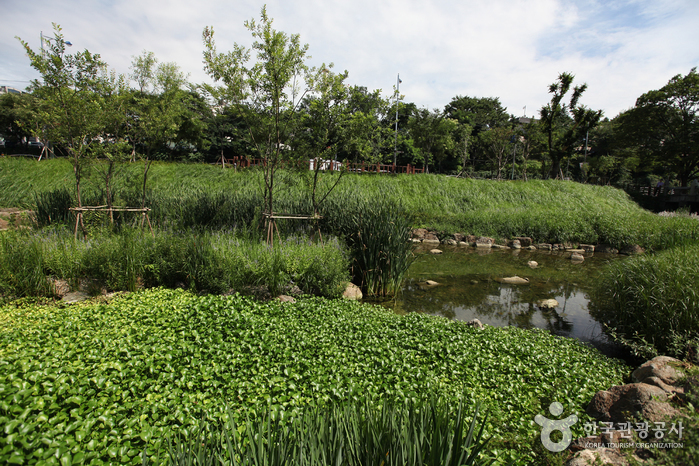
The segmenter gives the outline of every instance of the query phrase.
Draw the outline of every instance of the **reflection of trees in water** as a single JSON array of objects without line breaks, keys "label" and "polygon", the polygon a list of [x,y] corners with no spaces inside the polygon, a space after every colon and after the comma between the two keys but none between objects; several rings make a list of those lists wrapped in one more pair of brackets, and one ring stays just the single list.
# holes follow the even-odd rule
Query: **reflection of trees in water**
[{"label": "reflection of trees in water", "polygon": [[[411,279],[406,282],[399,307],[408,312],[420,312],[439,315],[453,319],[460,315],[469,315],[494,325],[504,326],[511,325],[528,329],[536,327],[545,328],[558,335],[569,335],[573,329],[572,323],[563,316],[568,299],[580,291],[577,287],[564,282],[542,281],[533,281],[528,285],[519,286],[501,284],[482,275],[453,278],[443,277],[440,285],[431,287],[423,286],[415,279]],[[561,309],[541,309],[535,304],[539,299],[558,298]]]}]

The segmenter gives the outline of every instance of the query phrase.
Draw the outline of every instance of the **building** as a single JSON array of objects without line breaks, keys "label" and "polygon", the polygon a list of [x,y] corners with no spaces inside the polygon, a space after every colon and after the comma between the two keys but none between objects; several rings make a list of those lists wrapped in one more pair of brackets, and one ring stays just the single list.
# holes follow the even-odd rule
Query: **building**
[{"label": "building", "polygon": [[7,86],[0,86],[0,94],[5,94],[9,93],[14,94],[21,94],[24,92],[20,90],[13,87]]}]

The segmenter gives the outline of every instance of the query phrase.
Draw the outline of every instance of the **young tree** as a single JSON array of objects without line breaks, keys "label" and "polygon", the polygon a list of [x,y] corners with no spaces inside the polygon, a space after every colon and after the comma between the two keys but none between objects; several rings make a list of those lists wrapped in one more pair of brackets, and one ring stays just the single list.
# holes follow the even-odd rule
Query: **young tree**
[{"label": "young tree", "polygon": [[73,165],[76,182],[76,196],[78,207],[82,207],[81,183],[90,148],[104,133],[105,127],[109,125],[108,119],[111,113],[105,111],[111,104],[108,99],[113,83],[109,79],[105,64],[98,54],[92,54],[87,50],[73,54],[66,54],[66,45],[59,25],[54,23],[54,37],[45,44],[41,51],[34,51],[28,43],[19,38],[30,59],[32,65],[41,75],[41,79],[33,81],[30,87],[33,93],[39,100],[38,118],[39,126],[51,141],[62,145],[67,151]]},{"label": "young tree", "polygon": [[[301,45],[299,34],[290,35],[272,28],[272,21],[263,6],[259,23],[253,19],[244,23],[254,39],[251,50],[235,43],[231,52],[217,53],[213,27],[206,27],[203,32],[205,70],[214,80],[225,84],[227,97],[246,120],[250,137],[258,155],[263,159],[265,212],[269,217],[274,214],[275,175],[285,159],[291,159],[291,154],[285,149],[294,123],[293,118],[297,107],[305,93],[304,74],[308,69],[305,63],[308,45]],[[254,63],[249,63],[252,50],[256,55]],[[271,220],[268,225],[270,232],[273,224]]]},{"label": "young tree", "polygon": [[454,119],[446,118],[437,110],[429,111],[426,107],[418,110],[409,123],[410,133],[416,147],[419,148],[427,171],[429,171],[429,165],[431,161],[437,162],[440,168],[448,155],[454,148],[454,140],[453,136],[458,124]]},{"label": "young tree", "polygon": [[572,155],[575,142],[579,140],[586,132],[597,125],[602,115],[602,110],[595,111],[578,104],[580,98],[587,88],[586,84],[574,87],[569,104],[563,103],[563,99],[570,90],[575,76],[569,73],[561,73],[557,81],[549,86],[549,92],[552,96],[551,101],[540,110],[541,125],[548,138],[548,155],[552,162],[550,173],[556,178],[563,178],[561,166],[561,160]]}]

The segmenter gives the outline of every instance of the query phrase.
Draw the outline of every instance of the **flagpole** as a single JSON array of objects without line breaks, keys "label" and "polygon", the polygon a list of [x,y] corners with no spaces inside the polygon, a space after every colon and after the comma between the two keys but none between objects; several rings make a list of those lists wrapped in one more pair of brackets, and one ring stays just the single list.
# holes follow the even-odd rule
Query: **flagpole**
[{"label": "flagpole", "polygon": [[397,146],[398,124],[398,104],[399,92],[399,88],[401,81],[398,73],[397,77],[397,81],[395,97],[396,112],[395,129],[394,155],[393,164],[395,168],[397,156]]}]

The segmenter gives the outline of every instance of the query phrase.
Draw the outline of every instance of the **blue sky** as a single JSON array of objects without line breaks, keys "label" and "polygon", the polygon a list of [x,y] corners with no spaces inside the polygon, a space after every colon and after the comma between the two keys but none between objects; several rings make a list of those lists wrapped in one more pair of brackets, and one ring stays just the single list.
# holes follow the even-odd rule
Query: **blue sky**
[{"label": "blue sky", "polygon": [[[577,83],[587,82],[588,90],[580,102],[611,117],[634,105],[636,98],[648,90],[660,88],[675,74],[686,74],[699,63],[699,0],[351,0],[268,0],[267,9],[277,30],[300,34],[302,43],[309,43],[310,65],[333,62],[336,70],[349,70],[349,83],[382,90],[388,96],[399,72],[404,99],[423,107],[442,109],[454,96],[499,97],[509,113],[533,115],[549,100],[547,88],[562,71],[574,73]],[[132,57],[144,50],[152,51],[161,62],[176,62],[193,82],[209,81],[202,68],[202,29],[213,25],[219,51],[231,50],[232,44],[251,45],[251,36],[242,23],[258,16],[263,3],[246,0],[161,0],[0,0],[2,19],[0,34],[0,84],[23,88],[36,76],[15,35],[29,42],[35,49],[40,47],[39,33],[51,34],[53,21],[61,25],[66,39],[74,44],[73,50],[86,49],[99,54],[118,73],[128,73]]]}]

